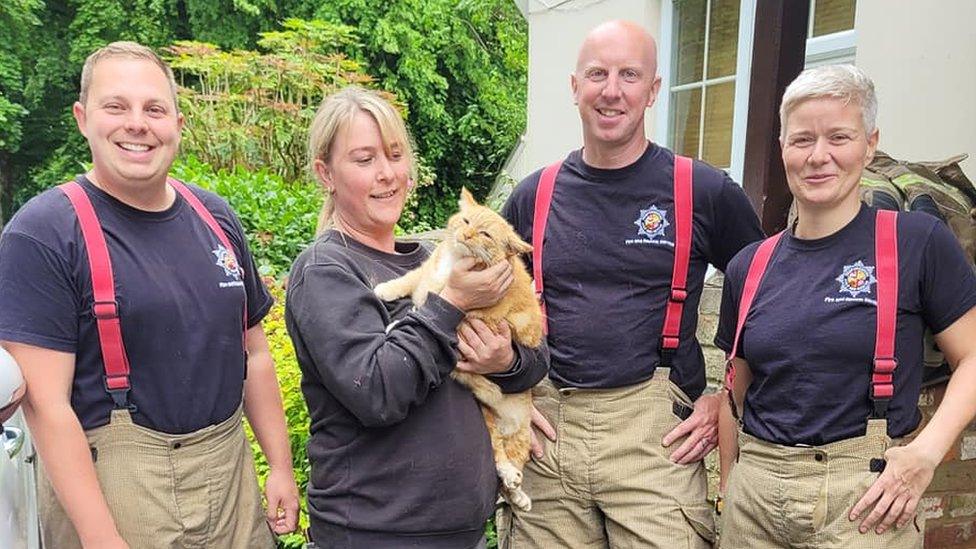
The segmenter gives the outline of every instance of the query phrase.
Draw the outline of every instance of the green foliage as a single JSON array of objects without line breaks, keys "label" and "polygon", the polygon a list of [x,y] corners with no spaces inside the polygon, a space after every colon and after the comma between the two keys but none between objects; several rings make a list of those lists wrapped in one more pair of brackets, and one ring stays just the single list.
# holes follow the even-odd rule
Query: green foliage
[{"label": "green foliage", "polygon": [[0,151],[16,152],[20,146],[23,133],[22,120],[28,113],[23,94],[27,78],[23,61],[26,56],[26,48],[30,41],[30,32],[41,23],[37,16],[42,6],[41,0],[8,0],[0,4]]},{"label": "green foliage", "polygon": [[[284,322],[284,290],[281,285],[271,278],[265,281],[276,301],[263,322],[281,390],[293,462],[295,477],[299,487],[301,511],[300,520],[300,532],[308,527],[307,501],[306,492],[308,481],[308,460],[306,449],[310,425],[308,411],[300,388],[301,374],[295,353]],[[262,489],[270,468],[248,425],[247,432],[255,457],[255,464]],[[278,546],[284,548],[299,548],[303,546],[303,537],[297,533],[279,538]]]},{"label": "green foliage", "polygon": [[175,37],[173,31],[176,16],[174,1],[169,0],[73,0],[76,10],[68,29],[68,36],[72,37],[70,41],[69,60],[79,68],[89,54],[108,43],[119,40],[130,40],[152,47],[157,47],[172,41]]},{"label": "green foliage", "polygon": [[319,7],[316,16],[350,25],[358,29],[362,44],[345,49],[348,55],[363,62],[382,87],[393,92],[410,107],[408,120],[426,164],[434,167],[437,176],[434,190],[423,193],[418,208],[420,216],[434,226],[440,226],[454,210],[454,200],[462,184],[479,196],[484,195],[524,129],[527,79],[527,25],[512,0],[335,0],[327,3],[308,2]]},{"label": "green foliage", "polygon": [[191,36],[196,40],[215,44],[223,48],[253,48],[259,32],[272,28],[282,19],[287,17],[310,18],[314,9],[300,4],[299,0],[181,0],[186,12],[187,36]]},{"label": "green foliage", "polygon": [[74,155],[69,151],[73,148],[69,143],[61,147],[52,154],[44,164],[33,171],[31,179],[17,187],[13,194],[13,203],[15,207],[19,207],[32,197],[47,189],[71,179],[76,175],[88,171],[87,156]]},{"label": "green foliage", "polygon": [[285,20],[282,31],[263,33],[259,44],[265,53],[243,50],[224,51],[211,44],[183,41],[167,48],[168,60],[183,82],[180,91],[180,102],[186,121],[182,150],[216,167],[232,170],[242,167],[253,169],[264,167],[289,181],[305,180],[307,130],[323,96],[351,83],[366,84],[371,80],[360,64],[336,53],[336,48],[353,43],[354,35],[351,28],[322,21]]},{"label": "green foliage", "polygon": [[312,240],[322,200],[321,194],[315,186],[309,183],[290,183],[266,169],[249,170],[239,166],[233,170],[216,169],[189,155],[173,165],[171,173],[174,177],[212,191],[227,199],[241,220],[253,255],[263,275],[284,276],[300,251]]}]

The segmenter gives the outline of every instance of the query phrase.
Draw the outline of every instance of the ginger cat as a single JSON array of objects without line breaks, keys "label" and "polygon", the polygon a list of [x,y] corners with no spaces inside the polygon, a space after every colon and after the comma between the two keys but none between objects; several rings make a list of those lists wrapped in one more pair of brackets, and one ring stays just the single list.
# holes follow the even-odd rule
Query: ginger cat
[{"label": "ginger cat", "polygon": [[[533,284],[518,254],[531,252],[531,246],[522,241],[507,222],[489,208],[479,205],[465,188],[461,190],[460,212],[449,218],[446,237],[422,266],[399,278],[377,285],[374,291],[382,300],[390,301],[410,295],[417,306],[424,304],[429,291],[436,293],[443,289],[454,263],[462,257],[473,256],[486,267],[506,260],[512,265],[514,280],[503,298],[492,307],[469,311],[466,316],[481,319],[489,326],[496,326],[503,321],[510,325],[514,341],[526,347],[535,348],[541,346],[543,334],[541,310],[535,297]],[[521,488],[523,467],[530,457],[530,420],[532,401],[530,391],[504,395],[497,385],[484,376],[455,370],[451,375],[456,380],[471,389],[480,402],[492,444],[497,473],[502,482],[501,493],[510,504],[523,511],[531,509],[531,500]]]}]

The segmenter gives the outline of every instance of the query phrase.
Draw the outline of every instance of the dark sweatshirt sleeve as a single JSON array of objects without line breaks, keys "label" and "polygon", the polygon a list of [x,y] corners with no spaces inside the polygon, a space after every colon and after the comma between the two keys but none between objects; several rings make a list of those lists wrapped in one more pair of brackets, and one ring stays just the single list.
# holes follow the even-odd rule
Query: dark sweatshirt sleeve
[{"label": "dark sweatshirt sleeve", "polygon": [[425,304],[392,324],[385,307],[369,286],[342,267],[334,265],[311,265],[306,268],[301,280],[290,290],[287,300],[297,334],[308,352],[313,368],[328,391],[366,427],[396,424],[405,419],[411,407],[424,402],[431,390],[442,383],[456,364],[456,329],[463,316],[462,312],[432,293]]},{"label": "dark sweatshirt sleeve", "polygon": [[516,358],[514,366],[507,372],[486,376],[492,381],[499,385],[503,393],[514,393],[529,390],[537,384],[548,374],[549,364],[549,350],[545,338],[541,346],[534,349],[515,345]]}]

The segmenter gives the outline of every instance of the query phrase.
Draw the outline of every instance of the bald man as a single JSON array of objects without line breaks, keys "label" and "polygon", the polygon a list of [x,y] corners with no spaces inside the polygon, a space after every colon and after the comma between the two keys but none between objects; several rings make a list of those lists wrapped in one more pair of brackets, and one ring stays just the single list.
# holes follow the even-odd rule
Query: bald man
[{"label": "bald man", "polygon": [[[717,445],[717,421],[722,395],[705,393],[705,364],[695,335],[698,305],[708,263],[722,269],[740,248],[763,237],[758,221],[742,189],[722,171],[696,161],[691,164],[692,216],[689,260],[677,258],[674,178],[675,154],[647,139],[644,128],[645,110],[653,105],[660,88],[654,39],[635,23],[613,20],[596,27],[585,38],[570,82],[583,127],[583,148],[570,153],[556,169],[550,207],[540,209],[547,217],[541,264],[552,361],[550,377],[535,390],[535,404],[543,417],[534,422],[557,441],[534,448],[535,457],[525,470],[525,489],[534,502],[530,512],[501,511],[499,526],[502,548],[711,547],[715,537],[702,458]],[[521,181],[502,211],[523,238],[532,243],[536,198],[543,170]],[[675,262],[687,264],[687,282],[671,291]],[[673,330],[663,333],[666,315]]]}]

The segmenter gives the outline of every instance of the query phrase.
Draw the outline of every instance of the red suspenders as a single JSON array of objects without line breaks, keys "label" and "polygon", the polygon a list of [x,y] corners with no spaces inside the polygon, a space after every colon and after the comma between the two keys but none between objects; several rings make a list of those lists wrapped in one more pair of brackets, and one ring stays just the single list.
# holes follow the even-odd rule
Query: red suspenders
[{"label": "red suspenders", "polygon": [[[892,376],[897,364],[894,352],[897,315],[898,281],[897,212],[880,210],[876,212],[875,253],[877,276],[877,306],[876,337],[870,395],[873,407],[873,418],[884,418],[894,391]],[[732,360],[736,355],[744,324],[773,252],[782,235],[782,231],[761,243],[751,261],[740,299],[736,329],[732,349],[727,359],[726,384],[732,406],[733,414],[738,415],[731,394],[735,373]]]},{"label": "red suspenders", "polygon": [[[93,302],[92,311],[96,321],[105,372],[103,379],[105,388],[112,398],[116,408],[125,408],[135,412],[135,406],[128,402],[130,368],[121,331],[120,312],[114,286],[114,276],[109,253],[101,226],[88,195],[78,182],[70,181],[58,187],[69,199],[78,218],[88,256],[93,292]],[[235,254],[226,234],[202,203],[184,184],[169,177],[166,181],[185,198],[194,210],[212,230],[231,255]],[[244,321],[244,331],[246,333],[247,311],[245,294]]]},{"label": "red suspenders", "polygon": [[543,170],[537,188],[534,206],[534,213],[532,235],[532,242],[533,278],[536,296],[542,311],[544,333],[548,333],[548,318],[543,294],[544,290],[542,262],[544,236],[556,177],[562,165],[561,160],[552,164]]},{"label": "red suspenders", "polygon": [[[661,367],[670,367],[675,353],[680,343],[680,330],[684,304],[687,297],[687,280],[691,250],[693,207],[692,159],[675,154],[674,169],[675,252],[671,284],[659,348]],[[536,294],[542,306],[544,331],[548,332],[548,321],[543,294],[544,289],[542,266],[543,244],[547,219],[556,178],[563,162],[559,161],[544,169],[537,188],[535,200],[532,237],[533,253],[533,277]]]},{"label": "red suspenders", "polygon": [[[761,243],[751,261],[740,299],[736,329],[732,349],[727,358],[725,384],[732,403],[731,391],[735,376],[734,364],[732,359],[736,357],[742,330],[747,316],[770,259],[783,233],[779,232]],[[733,414],[737,416],[737,411],[733,403]]]},{"label": "red suspenders", "polygon": [[896,212],[884,210],[877,211],[875,246],[877,276],[878,282],[876,337],[871,388],[871,398],[874,409],[874,417],[882,418],[886,415],[889,402],[893,395],[893,373],[897,365],[895,354],[895,341],[897,318],[898,278],[898,261]]}]

